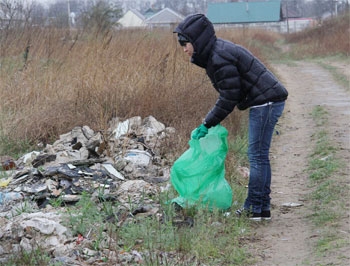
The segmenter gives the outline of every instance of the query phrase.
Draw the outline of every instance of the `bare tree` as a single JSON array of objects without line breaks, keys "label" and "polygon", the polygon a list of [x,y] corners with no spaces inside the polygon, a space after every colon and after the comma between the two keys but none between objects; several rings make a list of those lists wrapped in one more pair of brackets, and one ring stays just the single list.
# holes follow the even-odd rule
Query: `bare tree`
[{"label": "bare tree", "polygon": [[82,14],[81,19],[84,28],[93,29],[97,35],[100,33],[105,33],[109,31],[113,26],[117,24],[118,19],[122,16],[122,10],[119,6],[113,5],[104,0],[99,0],[96,4],[92,6]]},{"label": "bare tree", "polygon": [[38,3],[34,2],[31,14],[31,19],[32,25],[37,26],[44,26],[47,19],[48,14],[47,13],[47,9],[45,9],[43,5]]},{"label": "bare tree", "polygon": [[12,27],[15,27],[22,23],[23,19],[24,19],[23,14],[24,7],[23,2],[22,0],[17,1],[9,0],[0,0],[0,27],[3,29],[8,29]]},{"label": "bare tree", "polygon": [[[0,61],[7,53],[7,49],[12,46],[12,43],[16,41],[23,36],[27,28],[31,26],[31,15],[33,8],[33,1],[17,0],[0,0]],[[29,37],[24,48],[24,68],[27,63],[30,45],[30,37]],[[16,37],[16,39],[10,38],[11,35]]]}]

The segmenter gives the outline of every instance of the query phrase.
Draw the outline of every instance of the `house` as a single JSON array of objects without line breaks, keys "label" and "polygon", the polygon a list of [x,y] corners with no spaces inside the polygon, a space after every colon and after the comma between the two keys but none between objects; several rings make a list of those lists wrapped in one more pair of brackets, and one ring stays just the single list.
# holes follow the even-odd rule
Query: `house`
[{"label": "house", "polygon": [[143,11],[143,15],[144,15],[146,19],[152,16],[161,10],[156,10],[152,8],[148,8],[144,13]]},{"label": "house", "polygon": [[248,27],[259,28],[281,32],[299,31],[311,25],[310,19],[293,18],[293,22],[290,17],[285,17],[284,9],[282,6],[281,0],[265,0],[267,1],[240,2],[218,3],[208,3],[207,16],[214,25],[216,27]]},{"label": "house", "polygon": [[144,23],[145,19],[145,18],[141,13],[134,9],[129,9],[118,21],[118,23],[121,27],[128,28],[144,27],[147,25]]},{"label": "house", "polygon": [[168,28],[173,28],[173,27],[184,19],[184,17],[176,12],[169,8],[165,8],[146,19],[145,22],[146,23],[148,27],[153,28],[157,27]]}]

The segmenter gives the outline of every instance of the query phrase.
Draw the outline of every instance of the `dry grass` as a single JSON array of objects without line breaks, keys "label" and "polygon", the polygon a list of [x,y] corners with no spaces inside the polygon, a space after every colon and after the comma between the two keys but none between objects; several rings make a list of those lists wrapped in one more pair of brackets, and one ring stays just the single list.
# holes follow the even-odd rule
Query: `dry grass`
[{"label": "dry grass", "polygon": [[[144,117],[151,115],[168,126],[177,128],[179,146],[187,143],[191,130],[199,125],[216,100],[217,95],[204,71],[190,63],[188,58],[177,43],[176,36],[169,30],[140,30],[118,31],[100,36],[91,35],[81,32],[68,32],[51,28],[10,31],[1,37],[0,64],[0,127],[2,135],[15,142],[26,139],[34,143],[41,141],[47,143],[55,139],[60,134],[70,131],[74,126],[87,125],[96,130],[106,130],[112,116],[124,119],[134,116]],[[253,53],[259,54],[252,44],[252,36],[247,30],[243,33],[239,30],[218,32],[219,37],[226,38],[252,49]],[[233,134],[241,127],[241,112],[235,111],[223,123]],[[26,60],[24,55],[27,46],[30,45]]]},{"label": "dry grass", "polygon": [[[120,31],[103,36],[93,37],[78,32],[69,39],[66,32],[51,29],[49,30],[35,30],[23,32],[9,32],[7,38],[2,40],[1,53],[0,88],[1,124],[3,133],[13,139],[27,139],[46,142],[78,125],[88,125],[95,130],[106,130],[110,119],[117,116],[123,119],[138,115],[143,117],[152,115],[168,126],[174,126],[183,137],[199,124],[207,112],[214,103],[217,96],[203,70],[191,65],[176,42],[175,36],[169,31]],[[30,44],[28,59],[26,63],[23,54],[28,44]]]},{"label": "dry grass", "polygon": [[[31,28],[3,31],[0,36],[0,135],[13,142],[29,140],[33,143],[41,141],[45,143],[52,141],[60,134],[67,132],[77,125],[87,125],[96,130],[107,130],[110,118],[117,117],[124,119],[137,115],[144,117],[151,115],[168,126],[176,127],[178,134],[177,142],[180,146],[187,142],[190,131],[198,125],[215,102],[217,95],[206,75],[204,70],[192,65],[176,41],[176,37],[171,30],[134,30],[110,32],[104,35],[95,35],[84,32],[69,32],[52,28],[48,29]],[[296,57],[313,56],[338,53],[349,55],[349,14],[333,20],[327,21],[320,27],[287,36],[287,42],[297,43],[291,53]],[[245,46],[254,54],[265,62],[263,54],[269,54],[271,50],[280,51],[275,45],[281,38],[279,34],[252,29],[231,29],[218,30],[217,36]],[[235,111],[223,123],[233,134],[240,127],[242,112]],[[29,54],[24,52],[29,46]]]},{"label": "dry grass", "polygon": [[350,13],[348,12],[338,17],[333,19],[326,20],[320,25],[309,29],[302,32],[291,34],[286,37],[287,42],[290,43],[295,44],[294,48],[293,57],[298,58],[333,55],[343,54],[344,55],[349,56],[350,48],[350,40],[349,36],[350,32]]}]

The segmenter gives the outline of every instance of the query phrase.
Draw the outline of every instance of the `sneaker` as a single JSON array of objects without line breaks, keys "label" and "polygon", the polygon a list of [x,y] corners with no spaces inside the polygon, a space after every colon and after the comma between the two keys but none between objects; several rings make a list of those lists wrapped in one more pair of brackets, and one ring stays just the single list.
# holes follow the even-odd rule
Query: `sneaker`
[{"label": "sneaker", "polygon": [[261,215],[261,219],[263,220],[267,220],[267,221],[271,220],[271,214],[270,210],[266,211],[262,211]]},{"label": "sneaker", "polygon": [[256,213],[249,211],[251,210],[247,210],[243,208],[241,209],[239,209],[235,211],[236,216],[241,217],[246,217],[250,220],[255,221],[261,221],[262,217],[261,218],[261,213]]},{"label": "sneaker", "polygon": [[259,222],[262,220],[261,213],[254,213],[252,211],[248,217],[249,220]]}]

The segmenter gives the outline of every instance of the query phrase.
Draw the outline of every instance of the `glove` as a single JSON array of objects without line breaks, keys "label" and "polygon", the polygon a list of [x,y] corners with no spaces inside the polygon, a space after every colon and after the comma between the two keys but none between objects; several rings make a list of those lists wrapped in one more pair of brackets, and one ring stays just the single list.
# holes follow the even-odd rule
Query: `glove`
[{"label": "glove", "polygon": [[192,131],[191,138],[194,139],[198,140],[203,137],[207,135],[208,131],[208,128],[203,124],[202,124],[194,130]]}]

